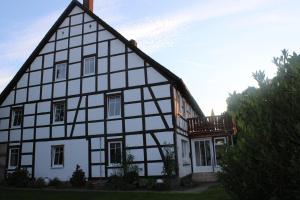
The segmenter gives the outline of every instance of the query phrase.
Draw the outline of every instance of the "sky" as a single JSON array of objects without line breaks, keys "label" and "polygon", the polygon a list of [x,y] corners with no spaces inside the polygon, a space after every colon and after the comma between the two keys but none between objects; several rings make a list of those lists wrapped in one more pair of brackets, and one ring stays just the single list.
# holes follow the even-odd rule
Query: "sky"
[{"label": "sky", "polygon": [[[276,74],[276,67],[272,62],[273,56],[280,56],[282,49],[287,49],[291,52],[300,53],[300,14],[299,10],[300,0],[165,0],[94,0],[94,13],[109,24],[128,39],[135,39],[140,49],[181,78],[187,86],[205,115],[210,115],[212,108],[217,115],[227,110],[226,100],[230,93],[243,91],[249,86],[257,86],[251,74],[258,70],[264,70],[270,79]],[[0,42],[0,91],[2,91],[29,56],[47,32],[70,2],[72,0],[22,0],[1,1],[2,10],[0,14]]]}]

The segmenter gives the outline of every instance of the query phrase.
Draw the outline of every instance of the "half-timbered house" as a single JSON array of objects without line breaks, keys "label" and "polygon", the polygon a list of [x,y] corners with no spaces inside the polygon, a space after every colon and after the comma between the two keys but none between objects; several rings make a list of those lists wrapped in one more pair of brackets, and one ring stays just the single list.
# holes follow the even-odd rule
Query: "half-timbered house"
[{"label": "half-timbered house", "polygon": [[134,156],[134,162],[139,168],[140,176],[161,176],[164,163],[164,155],[163,148],[167,146],[174,149],[177,168],[176,175],[182,177],[195,172],[212,171],[216,161],[214,152],[216,145],[226,143],[228,135],[217,135],[215,140],[211,133],[203,136],[203,131],[208,131],[202,127],[201,132],[198,125],[208,122],[201,110],[181,79],[140,50],[133,39],[129,41],[114,29],[94,14],[92,10],[92,0],[86,1],[82,4],[77,1],[73,0],[52,27],[1,94],[0,99],[0,167],[1,177],[12,172],[17,168],[26,168],[33,177],[45,177],[52,178],[57,177],[62,180],[69,179],[77,164],[82,168],[88,178],[98,178],[111,176],[118,167],[127,152]]}]

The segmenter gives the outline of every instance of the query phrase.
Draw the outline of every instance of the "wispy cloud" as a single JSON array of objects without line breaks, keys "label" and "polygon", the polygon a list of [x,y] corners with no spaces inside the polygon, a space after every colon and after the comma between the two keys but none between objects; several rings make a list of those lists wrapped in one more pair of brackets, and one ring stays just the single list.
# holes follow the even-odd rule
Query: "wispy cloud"
[{"label": "wispy cloud", "polygon": [[[194,22],[199,22],[215,18],[227,16],[235,14],[246,11],[250,11],[264,5],[271,1],[267,0],[259,0],[243,1],[229,0],[217,1],[215,0],[200,4],[192,5],[173,14],[161,16],[157,16],[156,18],[144,19],[134,23],[121,26],[121,33],[130,38],[135,38],[138,42],[144,49],[148,51],[152,51],[164,46],[172,45],[174,37],[178,31]],[[171,37],[168,36],[172,33]]]}]

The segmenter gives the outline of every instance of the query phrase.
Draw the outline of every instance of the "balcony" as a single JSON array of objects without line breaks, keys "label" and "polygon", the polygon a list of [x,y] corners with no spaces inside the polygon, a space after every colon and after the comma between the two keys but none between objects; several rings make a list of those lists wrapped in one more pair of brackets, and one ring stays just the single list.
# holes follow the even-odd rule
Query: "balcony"
[{"label": "balcony", "polygon": [[226,136],[231,135],[236,133],[236,128],[234,123],[232,119],[226,114],[221,114],[223,115],[205,117],[203,118],[189,118],[188,121],[188,133],[190,137],[205,137],[210,136],[208,137],[215,136]]}]

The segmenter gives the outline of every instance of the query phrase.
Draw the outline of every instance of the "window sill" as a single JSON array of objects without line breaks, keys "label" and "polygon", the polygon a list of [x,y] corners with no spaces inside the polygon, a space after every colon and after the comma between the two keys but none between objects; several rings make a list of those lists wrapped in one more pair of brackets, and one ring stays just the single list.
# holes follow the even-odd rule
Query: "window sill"
[{"label": "window sill", "polygon": [[56,166],[51,166],[51,169],[61,169],[65,167],[62,165],[58,165]]},{"label": "window sill", "polygon": [[62,125],[66,122],[62,121],[57,121],[52,123],[54,125]]},{"label": "window sill", "polygon": [[121,117],[121,115],[117,115],[119,116],[107,116],[107,119],[120,119]]},{"label": "window sill", "polygon": [[109,164],[108,167],[116,168],[120,168],[121,166],[121,164]]},{"label": "window sill", "polygon": [[183,166],[187,166],[191,165],[190,162],[186,161],[183,161]]}]

